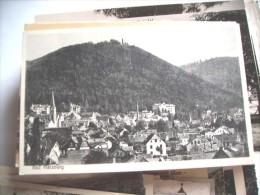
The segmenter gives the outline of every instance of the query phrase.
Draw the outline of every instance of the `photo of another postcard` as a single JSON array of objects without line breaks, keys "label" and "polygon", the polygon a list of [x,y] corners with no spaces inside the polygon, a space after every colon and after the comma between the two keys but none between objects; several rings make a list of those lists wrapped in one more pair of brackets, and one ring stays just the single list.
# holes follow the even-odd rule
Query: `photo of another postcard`
[{"label": "photo of another postcard", "polygon": [[[209,167],[251,164],[253,149],[248,98],[239,25],[233,22],[157,22],[159,23],[119,25],[115,26],[81,28],[75,29],[28,31],[24,33],[24,50],[22,74],[21,104],[20,169],[20,174],[78,173],[160,170]],[[214,72],[211,78],[205,79],[206,72]],[[201,77],[191,72],[201,70]]]},{"label": "photo of another postcard", "polygon": [[[82,12],[62,13],[36,16],[35,21],[38,23],[51,23],[60,22],[64,23],[71,22],[102,21],[114,21],[116,20],[137,22],[158,21],[231,21],[236,22],[240,25],[244,62],[247,81],[247,86],[249,106],[252,127],[254,150],[259,152],[260,148],[260,125],[259,104],[260,92],[259,75],[257,74],[259,67],[259,58],[257,46],[253,47],[251,37],[256,36],[252,34],[257,30],[249,30],[248,16],[250,19],[250,17],[245,9],[245,3],[240,0],[236,1],[228,1],[210,2],[190,3],[178,4],[158,5],[134,7],[127,7],[104,9]],[[212,72],[206,74],[208,75],[202,79],[208,80],[211,76],[207,74],[215,74]],[[191,73],[196,75],[201,73],[198,70]],[[251,26],[258,26],[257,25],[249,25]]]}]

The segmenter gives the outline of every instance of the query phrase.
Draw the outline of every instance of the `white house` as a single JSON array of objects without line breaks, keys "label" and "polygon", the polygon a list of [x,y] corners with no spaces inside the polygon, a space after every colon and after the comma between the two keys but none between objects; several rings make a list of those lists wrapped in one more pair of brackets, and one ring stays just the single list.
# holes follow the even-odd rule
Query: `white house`
[{"label": "white house", "polygon": [[59,158],[61,154],[60,147],[59,149],[59,144],[56,142],[52,142],[55,144],[47,146],[46,147],[44,153],[44,160],[46,164],[58,164],[59,162]]},{"label": "white house", "polygon": [[205,137],[208,138],[212,139],[214,137],[215,133],[215,132],[208,130],[210,131],[206,131],[205,133]]},{"label": "white house", "polygon": [[78,114],[79,113],[81,112],[81,107],[79,105],[73,104],[71,102],[70,107],[70,112],[74,112]]},{"label": "white house", "polygon": [[230,134],[230,132],[229,132],[227,127],[226,126],[222,126],[220,127],[214,131],[215,135],[221,135],[226,134]]},{"label": "white house", "polygon": [[178,137],[180,141],[180,144],[184,146],[185,145],[189,143],[189,135],[187,134],[179,134]]},{"label": "white house", "polygon": [[97,149],[108,149],[112,148],[112,142],[109,140],[107,140],[98,144],[93,148]]},{"label": "white house", "polygon": [[166,150],[166,143],[163,141],[156,135],[150,134],[144,142],[144,144],[146,148],[146,153],[148,154],[161,156],[165,156],[167,155]]},{"label": "white house", "polygon": [[46,115],[50,114],[51,108],[51,106],[49,105],[36,104],[32,104],[30,108],[31,110],[32,111],[37,114],[48,114]]}]

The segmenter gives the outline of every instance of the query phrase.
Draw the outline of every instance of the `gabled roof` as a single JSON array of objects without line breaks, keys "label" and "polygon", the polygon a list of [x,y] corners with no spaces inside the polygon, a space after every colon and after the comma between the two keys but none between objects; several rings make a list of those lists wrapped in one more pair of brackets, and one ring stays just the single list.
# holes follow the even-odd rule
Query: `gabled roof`
[{"label": "gabled roof", "polygon": [[150,140],[159,139],[160,139],[157,135],[151,134],[145,139],[147,140],[144,140],[144,144],[147,144]]},{"label": "gabled roof", "polygon": [[74,112],[70,112],[67,116],[66,119],[72,120],[73,119],[81,119],[81,116],[78,114]]},{"label": "gabled roof", "polygon": [[120,150],[121,151],[124,153],[126,153],[126,151],[125,151],[119,147],[113,147],[108,150],[110,154],[112,154]]},{"label": "gabled roof", "polygon": [[237,137],[240,136],[240,134],[239,136],[236,132],[235,134],[231,134],[227,135],[226,134],[220,135],[215,136],[218,140],[222,142],[222,141],[225,142],[231,142],[229,143],[237,142]]},{"label": "gabled roof", "polygon": [[134,143],[140,143],[144,142],[147,138],[146,136],[138,136],[134,137],[133,135],[129,135],[128,138],[129,138],[129,142]]},{"label": "gabled roof", "polygon": [[229,129],[225,126],[220,126],[220,127],[215,130],[215,131],[221,129],[228,131],[227,130]]},{"label": "gabled roof", "polygon": [[167,134],[163,132],[164,133],[160,133],[157,135],[161,138],[159,139],[165,140],[167,136]]},{"label": "gabled roof", "polygon": [[72,132],[70,128],[66,127],[61,127],[63,128],[49,128],[44,130],[43,132],[46,132],[46,135],[43,137],[51,139],[55,141],[57,141],[60,146],[60,148],[63,148],[67,143],[70,139],[71,138],[71,134]]},{"label": "gabled roof", "polygon": [[133,163],[140,162],[148,162],[148,160],[143,156],[133,156],[128,162],[128,163],[135,162]]},{"label": "gabled roof", "polygon": [[44,156],[49,155],[55,144],[57,144],[59,146],[58,142],[53,139],[49,137],[44,137],[42,141],[42,147],[44,150],[43,149],[43,154]]},{"label": "gabled roof", "polygon": [[193,137],[190,141],[191,142],[196,139],[200,140],[202,143],[210,142],[206,139],[201,137],[195,136],[197,137]]},{"label": "gabled roof", "polygon": [[213,157],[213,159],[226,158],[230,158],[230,157],[227,153],[227,152],[222,149],[224,148],[220,148],[215,154]]},{"label": "gabled roof", "polygon": [[105,139],[108,138],[112,138],[114,141],[115,139],[108,131],[104,136],[103,138]]}]

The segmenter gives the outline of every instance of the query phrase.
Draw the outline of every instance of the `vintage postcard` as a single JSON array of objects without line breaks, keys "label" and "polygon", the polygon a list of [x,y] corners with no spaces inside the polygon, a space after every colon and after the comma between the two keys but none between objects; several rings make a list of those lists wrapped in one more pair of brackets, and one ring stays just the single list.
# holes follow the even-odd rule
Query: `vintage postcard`
[{"label": "vintage postcard", "polygon": [[210,188],[210,182],[204,181],[205,182],[188,181],[168,180],[154,180],[153,193],[155,195],[180,195],[187,195],[185,194],[194,195],[202,194],[205,195],[211,195],[216,193],[212,192],[214,193],[211,193]]},{"label": "vintage postcard", "polygon": [[[18,175],[18,169],[13,167],[0,167],[0,189],[7,185],[5,182],[11,183],[12,185],[11,186],[19,187],[18,185],[13,185],[17,183],[12,183],[14,181],[19,183],[17,184],[26,183],[35,183],[36,180],[38,184],[50,186],[54,186],[57,188],[66,188],[88,190],[97,191],[108,192],[112,192],[115,194],[149,194],[146,189],[147,188],[144,184],[144,180],[142,172],[122,173],[115,173],[93,174],[73,174],[39,175]],[[22,185],[26,190],[31,189],[26,185]],[[9,194],[1,191],[0,190],[0,194]],[[3,184],[1,183],[2,179],[4,182]],[[33,184],[32,187],[36,187]],[[90,191],[89,194],[93,194]]]},{"label": "vintage postcard", "polygon": [[50,185],[37,184],[33,183],[23,182],[12,181],[1,178],[0,179],[0,194],[11,195],[40,195],[54,195],[52,194],[59,195],[84,195],[88,194],[97,195],[126,195],[126,193],[116,193],[103,191],[99,191],[82,189],[75,188],[61,187]]},{"label": "vintage postcard", "polygon": [[58,181],[47,182],[51,185],[59,186],[64,187],[78,188],[83,189],[88,189],[102,191],[106,191],[118,193],[139,194],[147,194],[146,191],[146,186],[144,186],[144,181],[143,176],[141,172],[130,172],[126,173],[112,173],[96,174],[91,177],[69,179],[68,177]]},{"label": "vintage postcard", "polygon": [[[64,13],[45,15],[36,16],[35,20],[37,23],[68,22],[104,21],[119,21],[119,20],[136,22],[169,20],[167,21],[235,21],[240,24],[244,58],[247,82],[247,88],[253,135],[254,151],[260,151],[260,125],[259,102],[260,97],[259,84],[259,66],[260,62],[259,51],[259,45],[255,44],[259,42],[256,33],[259,31],[255,27],[259,26],[255,18],[257,18],[257,13],[253,17],[245,11],[245,6],[243,1],[239,0],[237,1],[224,1],[208,2],[188,3],[180,4],[156,5],[133,7],[125,7],[106,9],[102,9],[84,12]],[[252,48],[251,38],[252,37],[254,41],[254,48]],[[251,5],[251,13],[256,13],[254,12]],[[248,23],[252,25],[248,27]],[[248,3],[246,3],[248,10]],[[249,33],[249,27],[251,31]],[[255,58],[254,55],[254,50],[255,52]]]},{"label": "vintage postcard", "polygon": [[194,3],[190,1],[190,3],[187,1],[183,2],[179,1],[174,4],[170,4],[162,1],[153,2],[154,5],[148,5],[147,6],[148,2],[141,6],[139,5],[138,7],[133,3],[129,5],[121,4],[121,7],[117,7],[105,9],[100,9],[88,11],[61,13],[54,14],[40,15],[35,16],[35,23],[66,23],[70,22],[105,21],[112,21],[130,18],[136,21],[136,18],[148,16],[147,21],[152,21],[154,16],[164,16],[184,14],[190,13],[215,12],[238,10],[244,9],[244,2],[241,0],[237,0],[235,1],[202,1]]},{"label": "vintage postcard", "polygon": [[[24,49],[21,92],[21,119],[20,154],[20,174],[81,173],[162,170],[252,164],[253,145],[244,66],[239,26],[236,22],[160,22],[157,23],[124,25],[53,30],[27,31],[24,35]],[[214,72],[210,78],[205,78],[208,72]],[[202,74],[196,75],[199,70]]]},{"label": "vintage postcard", "polygon": [[205,182],[209,182],[210,184],[210,189],[211,195],[223,195],[225,191],[224,186],[224,177],[223,168],[215,167],[214,168],[194,169],[179,170],[171,171],[170,175],[170,179],[172,179],[180,181],[186,181]]}]

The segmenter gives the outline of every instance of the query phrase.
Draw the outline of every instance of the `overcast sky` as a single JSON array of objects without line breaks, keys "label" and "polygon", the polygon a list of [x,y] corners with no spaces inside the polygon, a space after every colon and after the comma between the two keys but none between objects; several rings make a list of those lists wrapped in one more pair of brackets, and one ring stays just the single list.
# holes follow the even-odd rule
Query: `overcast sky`
[{"label": "overcast sky", "polygon": [[95,43],[103,41],[110,41],[110,39],[115,39],[121,42],[123,40],[129,44],[139,47],[177,66],[200,60],[209,59],[213,57],[228,56],[239,56],[241,53],[241,46],[239,40],[240,38],[239,27],[236,23],[224,22],[172,22],[170,23],[162,23],[155,25],[145,25],[117,27],[100,27],[69,30],[35,31],[25,33],[25,47],[26,51],[25,60],[31,60],[36,59],[65,46],[88,42],[92,42]]}]

